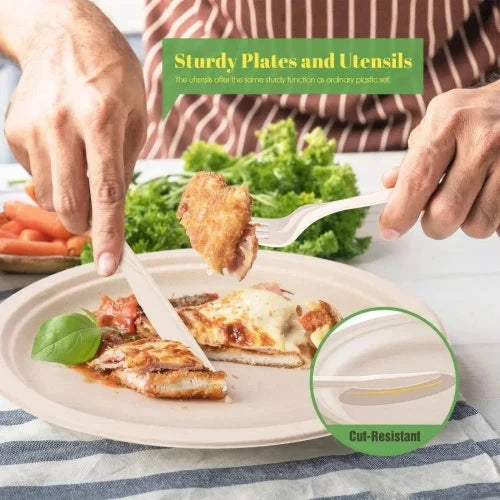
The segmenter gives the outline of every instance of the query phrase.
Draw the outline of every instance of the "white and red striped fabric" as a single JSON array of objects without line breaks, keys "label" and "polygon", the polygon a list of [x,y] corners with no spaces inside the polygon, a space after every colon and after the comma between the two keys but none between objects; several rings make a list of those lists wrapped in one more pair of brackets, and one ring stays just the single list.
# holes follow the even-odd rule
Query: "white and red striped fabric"
[{"label": "white and red striped fabric", "polygon": [[[293,1],[287,0],[146,0],[144,42],[147,53],[144,68],[148,97],[147,102],[149,122],[147,140],[142,156],[146,158],[177,157],[195,140],[223,143],[231,153],[240,154],[257,149],[257,141],[254,132],[269,123],[289,116],[293,117],[299,130],[299,148],[307,132],[318,126],[323,127],[329,136],[337,138],[339,151],[373,151],[405,148],[410,131],[419,123],[431,98],[438,94],[457,87],[466,87],[486,78],[489,72],[497,71],[500,63],[500,9],[498,0],[316,0]],[[256,37],[417,37],[425,39],[424,93],[420,95],[224,95],[180,96],[165,120],[161,119],[162,68],[161,42],[164,37],[190,37],[233,38]]]}]

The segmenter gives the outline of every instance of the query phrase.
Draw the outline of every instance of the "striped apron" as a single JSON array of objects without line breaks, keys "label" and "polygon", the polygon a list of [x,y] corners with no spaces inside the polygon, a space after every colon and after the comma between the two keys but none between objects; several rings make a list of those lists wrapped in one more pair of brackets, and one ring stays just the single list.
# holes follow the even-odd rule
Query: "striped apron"
[{"label": "striped apron", "polygon": [[[418,125],[430,100],[436,95],[454,88],[467,87],[487,78],[489,73],[498,70],[500,58],[500,8],[497,0],[249,0],[146,0],[144,42],[146,50],[144,69],[147,93],[148,126],[147,141],[142,154],[144,158],[177,158],[195,140],[223,143],[231,153],[240,154],[255,150],[257,146],[255,131],[274,121],[289,117],[295,120],[299,132],[298,143],[302,147],[305,135],[316,126],[321,126],[330,137],[336,138],[339,151],[369,151],[403,149],[413,128]],[[424,38],[424,92],[420,95],[240,95],[185,95],[179,97],[165,120],[161,119],[162,68],[161,41],[164,37],[209,38],[338,37],[414,37]]]}]

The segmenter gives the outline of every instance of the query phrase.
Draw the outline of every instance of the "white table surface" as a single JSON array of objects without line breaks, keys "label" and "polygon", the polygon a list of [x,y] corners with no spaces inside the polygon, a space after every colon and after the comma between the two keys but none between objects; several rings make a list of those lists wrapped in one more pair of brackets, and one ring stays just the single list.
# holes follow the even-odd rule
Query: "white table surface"
[{"label": "white table surface", "polygon": [[[351,262],[355,266],[374,273],[397,284],[418,296],[437,313],[446,329],[458,358],[461,382],[461,391],[467,401],[478,409],[495,430],[500,431],[500,241],[496,235],[486,240],[472,240],[460,232],[447,240],[435,241],[427,239],[418,225],[398,241],[385,243],[378,235],[377,224],[380,208],[374,208],[370,212],[360,234],[373,235],[373,242],[367,253]],[[357,175],[361,193],[381,189],[380,176],[385,169],[399,164],[403,155],[399,152],[382,153],[337,154],[338,161],[350,162]],[[22,188],[8,188],[7,180],[24,178],[24,171],[17,165],[0,166],[0,203],[9,198],[20,198]],[[143,180],[182,168],[179,161],[156,160],[138,162],[137,169],[143,172]],[[34,280],[31,276],[6,275],[0,273],[0,290],[23,287]]]}]

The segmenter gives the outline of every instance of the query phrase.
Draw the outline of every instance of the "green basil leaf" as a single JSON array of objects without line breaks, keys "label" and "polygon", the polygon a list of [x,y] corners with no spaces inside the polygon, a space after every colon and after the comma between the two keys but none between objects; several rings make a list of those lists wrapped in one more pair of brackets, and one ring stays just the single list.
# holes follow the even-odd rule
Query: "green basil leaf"
[{"label": "green basil leaf", "polygon": [[97,318],[90,310],[82,308],[82,310],[88,318],[92,320],[92,322],[96,325],[98,325],[98,321]]},{"label": "green basil leaf", "polygon": [[60,363],[68,365],[80,364],[90,360],[94,357],[99,347],[101,340],[101,330],[96,325],[92,319],[83,314],[73,314],[57,316],[48,320],[42,324],[38,333],[35,338],[32,350],[32,359],[36,360],[54,362]]}]

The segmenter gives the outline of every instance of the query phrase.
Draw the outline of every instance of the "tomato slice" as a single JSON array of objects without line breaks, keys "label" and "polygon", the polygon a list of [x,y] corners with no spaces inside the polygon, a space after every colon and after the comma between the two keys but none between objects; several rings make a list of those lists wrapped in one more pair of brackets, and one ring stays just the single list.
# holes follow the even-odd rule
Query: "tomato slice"
[{"label": "tomato slice", "polygon": [[135,321],[138,315],[138,303],[134,295],[131,295],[127,297],[118,298],[114,300],[107,296],[103,296],[101,303],[98,309],[95,313],[100,326],[106,326],[115,328],[120,331],[132,334],[136,334]]}]

